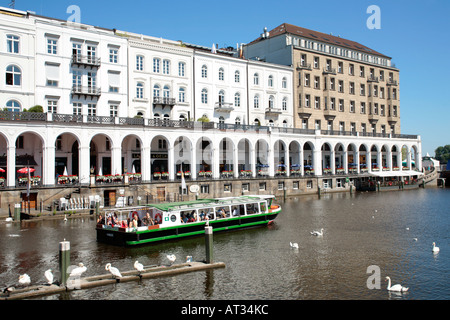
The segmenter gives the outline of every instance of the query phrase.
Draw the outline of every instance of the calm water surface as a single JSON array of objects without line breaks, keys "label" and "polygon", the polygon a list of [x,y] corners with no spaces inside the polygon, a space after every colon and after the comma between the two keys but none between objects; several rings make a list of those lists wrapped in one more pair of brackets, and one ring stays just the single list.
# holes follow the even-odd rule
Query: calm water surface
[{"label": "calm water surface", "polygon": [[[214,235],[214,260],[226,263],[226,268],[169,277],[132,282],[44,297],[38,299],[112,300],[141,299],[190,299],[199,300],[212,299],[269,299],[273,300],[366,299],[378,300],[391,299],[433,299],[446,300],[450,298],[450,245],[449,241],[450,189],[427,188],[416,190],[386,193],[326,194],[321,197],[309,196],[289,199],[282,203],[283,211],[272,226]],[[82,262],[89,268],[84,276],[106,273],[104,266],[108,262],[122,270],[132,270],[134,261],[138,260],[146,266],[167,264],[166,254],[175,254],[178,262],[184,262],[187,255],[192,255],[194,260],[202,260],[206,257],[203,237],[134,248],[122,248],[97,243],[93,220],[87,217],[67,220],[51,220],[14,224],[0,223],[0,286],[14,284],[21,273],[29,273],[33,283],[44,283],[44,270],[58,268],[59,242],[66,238],[71,244],[71,264]],[[377,265],[381,272],[381,290],[367,288],[367,267]],[[390,276],[393,282],[411,288],[404,295],[386,292],[385,276]],[[310,236],[310,231],[325,228],[323,237]],[[431,251],[433,240],[441,248],[440,254],[434,255]],[[291,249],[288,242],[298,242],[299,250]]]}]

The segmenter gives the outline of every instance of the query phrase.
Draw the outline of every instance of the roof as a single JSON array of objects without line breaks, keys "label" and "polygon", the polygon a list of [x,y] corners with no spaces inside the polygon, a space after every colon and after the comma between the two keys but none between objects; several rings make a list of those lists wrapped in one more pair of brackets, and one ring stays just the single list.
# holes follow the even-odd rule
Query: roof
[{"label": "roof", "polygon": [[[355,50],[369,54],[380,56],[390,59],[392,58],[372,49],[357,42],[328,34],[323,33],[286,23],[284,23],[269,31],[269,38],[272,37],[284,34],[292,34],[300,36],[305,38],[330,44],[350,49]],[[252,44],[264,40],[261,36],[248,44]]]}]

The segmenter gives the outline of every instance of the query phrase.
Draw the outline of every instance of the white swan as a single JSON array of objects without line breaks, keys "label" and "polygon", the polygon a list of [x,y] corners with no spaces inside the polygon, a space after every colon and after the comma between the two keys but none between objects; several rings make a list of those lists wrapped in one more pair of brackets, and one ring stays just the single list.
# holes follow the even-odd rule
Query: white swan
[{"label": "white swan", "polygon": [[134,266],[135,269],[140,272],[144,271],[144,268],[142,264],[137,261],[135,261]]},{"label": "white swan", "polygon": [[290,247],[293,248],[298,249],[299,248],[298,243],[294,243],[290,242]]},{"label": "white swan", "polygon": [[83,263],[79,263],[77,267],[72,270],[69,276],[70,277],[81,276],[81,274],[85,272],[87,269],[84,265]]},{"label": "white swan", "polygon": [[8,217],[4,220],[7,222],[12,222],[13,220],[13,218],[12,217]]},{"label": "white swan", "polygon": [[440,251],[439,247],[437,247],[435,246],[435,242],[433,242],[433,246],[432,251],[434,253],[438,253]]},{"label": "white swan", "polygon": [[107,265],[106,263],[105,270],[108,270],[113,276],[113,277],[117,278],[121,278],[122,276],[120,272],[117,268],[111,266],[111,263],[108,263]]},{"label": "white swan", "polygon": [[387,290],[391,291],[400,292],[404,292],[408,291],[409,288],[401,286],[400,284],[396,284],[393,286],[391,286],[391,281],[390,277],[386,276],[386,280],[388,280],[388,285]]},{"label": "white swan", "polygon": [[167,255],[168,260],[170,261],[170,265],[171,265],[175,262],[176,258],[177,257],[173,254],[169,255]]},{"label": "white swan", "polygon": [[24,274],[19,276],[19,284],[25,286],[26,286],[30,285],[31,281],[31,280],[28,274]]},{"label": "white swan", "polygon": [[310,232],[312,236],[313,235],[316,236],[322,236],[323,234],[323,230],[324,230],[322,227],[320,231],[314,231]]},{"label": "white swan", "polygon": [[45,271],[44,275],[46,279],[48,284],[51,285],[53,282],[53,277],[54,279],[52,272],[52,271],[53,270],[49,269]]}]

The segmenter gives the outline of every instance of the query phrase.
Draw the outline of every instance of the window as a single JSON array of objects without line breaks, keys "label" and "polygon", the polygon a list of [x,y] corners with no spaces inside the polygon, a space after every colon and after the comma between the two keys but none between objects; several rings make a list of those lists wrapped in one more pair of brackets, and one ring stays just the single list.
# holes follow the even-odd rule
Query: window
[{"label": "window", "polygon": [[224,184],[224,192],[231,192],[232,190],[232,184]]},{"label": "window", "polygon": [[179,62],[178,65],[178,76],[182,77],[186,76],[185,75],[186,64],[183,62]]},{"label": "window", "polygon": [[185,89],[184,87],[180,87],[179,90],[178,98],[179,102],[185,102]]},{"label": "window", "polygon": [[96,104],[94,103],[88,103],[88,115],[91,116],[96,116]]},{"label": "window", "polygon": [[350,82],[349,85],[349,93],[354,95],[355,93],[355,86],[354,82]]},{"label": "window", "polygon": [[310,95],[306,94],[305,97],[305,107],[309,108],[310,106]]},{"label": "window", "polygon": [[220,90],[218,96],[219,104],[222,105],[225,101],[225,92],[222,90]]},{"label": "window", "polygon": [[20,112],[21,110],[21,106],[19,102],[15,100],[10,100],[6,103],[6,107],[8,111],[16,112]]},{"label": "window", "polygon": [[354,133],[355,131],[356,133],[356,124],[353,122],[351,122],[350,125],[350,131]]},{"label": "window", "polygon": [[274,107],[274,97],[272,94],[269,98],[269,109],[275,108]]},{"label": "window", "polygon": [[243,183],[242,186],[242,192],[246,192],[250,191],[250,187],[249,183]]},{"label": "window", "polygon": [[17,36],[11,35],[7,35],[7,52],[10,53],[19,53],[19,48],[20,38]]},{"label": "window", "polygon": [[82,75],[81,71],[73,70],[73,74],[72,78],[73,80],[72,84],[75,90],[79,91],[81,90],[82,80]]},{"label": "window", "polygon": [[338,73],[341,73],[342,75],[343,71],[343,62],[338,62]]},{"label": "window", "polygon": [[260,96],[256,95],[254,97],[254,109],[259,109],[259,97]]},{"label": "window", "polygon": [[88,72],[87,77],[88,82],[88,86],[89,90],[97,88],[96,87],[96,72]]},{"label": "window", "polygon": [[362,84],[360,86],[360,94],[361,96],[365,96],[365,86],[366,85]]},{"label": "window", "polygon": [[119,106],[115,104],[111,104],[110,107],[110,116],[113,117],[117,117],[118,115],[118,108]]},{"label": "window", "polygon": [[236,117],[235,122],[236,125],[240,125],[241,123],[240,117]]},{"label": "window", "polygon": [[260,182],[259,185],[259,190],[262,191],[266,190],[266,182]]},{"label": "window", "polygon": [[283,77],[282,82],[282,88],[285,89],[287,88],[287,78],[285,77]]},{"label": "window", "polygon": [[315,97],[314,106],[315,109],[320,109],[320,97]]},{"label": "window", "polygon": [[287,111],[287,99],[285,96],[282,101],[282,109],[283,111]]},{"label": "window", "polygon": [[308,119],[302,119],[302,129],[308,129]]},{"label": "window", "polygon": [[219,68],[219,72],[218,77],[219,81],[224,81],[224,70],[223,68]]},{"label": "window", "polygon": [[169,98],[170,96],[170,87],[167,85],[165,85],[163,89],[163,97],[165,98]]},{"label": "window", "polygon": [[305,72],[305,78],[304,85],[305,87],[309,87],[310,85],[310,74],[306,74]]},{"label": "window", "polygon": [[59,64],[45,63],[45,67],[46,79],[47,79],[46,84],[48,86],[58,86],[59,74]]},{"label": "window", "polygon": [[47,38],[47,53],[50,54],[56,55],[57,53],[57,39],[51,38]]},{"label": "window", "polygon": [[202,88],[201,97],[201,101],[203,104],[207,104],[208,102],[208,92],[206,88],[204,88],[203,90]]},{"label": "window", "polygon": [[365,75],[365,71],[364,66],[360,66],[360,77],[364,77]]},{"label": "window", "polygon": [[321,121],[319,120],[315,120],[315,130],[320,130],[321,128]]},{"label": "window", "polygon": [[47,108],[48,112],[49,113],[57,113],[58,100],[54,99],[48,99],[47,103],[48,109]]},{"label": "window", "polygon": [[355,113],[355,101],[350,101],[350,108],[349,112],[354,113]]},{"label": "window", "polygon": [[335,78],[330,78],[330,90],[333,90],[334,92],[335,88]]},{"label": "window", "polygon": [[259,85],[259,77],[258,73],[255,73],[253,78],[254,82],[254,85]]},{"label": "window", "polygon": [[278,184],[278,190],[284,190],[284,182],[283,181],[279,181]]},{"label": "window", "polygon": [[314,57],[314,60],[313,65],[315,69],[318,69],[319,67],[319,57]]},{"label": "window", "polygon": [[209,192],[209,185],[200,185],[200,193],[204,194],[208,194]]},{"label": "window", "polygon": [[82,103],[78,102],[73,102],[73,115],[82,115]]},{"label": "window", "polygon": [[349,75],[352,75],[353,77],[354,73],[354,65],[353,64],[349,64]]},{"label": "window", "polygon": [[341,80],[339,80],[338,85],[338,92],[339,92],[343,93],[344,91],[344,82]]},{"label": "window", "polygon": [[234,96],[235,100],[235,104],[234,102],[235,107],[240,107],[240,93],[238,92],[236,93],[235,94],[235,98]]},{"label": "window", "polygon": [[158,58],[154,58],[153,61],[153,72],[155,73],[159,73],[160,71],[160,59]]},{"label": "window", "polygon": [[144,57],[140,55],[137,55],[136,58],[136,70],[141,71],[145,70],[144,69]]},{"label": "window", "polygon": [[342,132],[345,130],[345,123],[344,122],[340,122],[339,125],[339,131]]},{"label": "window", "polygon": [[363,123],[361,125],[361,132],[365,134],[367,129],[366,125],[367,124]]},{"label": "window", "polygon": [[345,108],[344,110],[344,101],[343,99],[339,99],[339,110],[340,112],[344,112]]},{"label": "window", "polygon": [[21,73],[20,69],[16,66],[15,65],[11,65],[6,68],[6,83],[7,85],[20,86],[21,84]]},{"label": "window", "polygon": [[294,190],[298,190],[299,188],[299,181],[293,181],[293,188]]},{"label": "window", "polygon": [[88,45],[87,48],[87,62],[93,64],[91,63],[95,63],[96,57],[96,51],[97,47],[92,45]]},{"label": "window", "polygon": [[365,102],[361,102],[361,107],[360,105],[361,109],[361,114],[365,114],[366,112],[366,106]]},{"label": "window", "polygon": [[140,82],[138,82],[136,86],[136,98],[141,99],[145,98],[144,97],[144,84]]},{"label": "window", "polygon": [[163,60],[163,74],[170,74],[170,60]]},{"label": "window", "polygon": [[119,72],[115,72],[109,71],[108,74],[109,88],[109,92],[119,92],[120,82],[120,74]]},{"label": "window", "polygon": [[153,97],[160,97],[160,86],[157,84],[155,84],[153,88]]},{"label": "window", "polygon": [[316,89],[320,89],[320,77],[316,76],[314,78],[314,88]]},{"label": "window", "polygon": [[273,87],[273,77],[271,74],[268,78],[268,85],[269,87]]},{"label": "window", "polygon": [[78,62],[81,61],[82,49],[82,45],[79,43],[72,43],[72,48],[73,60]]},{"label": "window", "polygon": [[202,77],[203,78],[207,78],[208,74],[208,69],[206,65],[203,65],[202,68],[202,73],[201,71]]},{"label": "window", "polygon": [[118,49],[116,48],[110,48],[109,51],[109,62],[112,63],[117,64],[118,62]]},{"label": "window", "polygon": [[240,73],[237,69],[235,72],[235,83],[239,83],[240,81]]}]

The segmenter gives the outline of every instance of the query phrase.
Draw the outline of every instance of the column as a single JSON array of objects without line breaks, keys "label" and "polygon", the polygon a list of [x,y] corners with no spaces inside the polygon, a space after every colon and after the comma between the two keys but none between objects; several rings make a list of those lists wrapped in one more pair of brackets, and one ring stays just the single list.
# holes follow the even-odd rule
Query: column
[{"label": "column", "polygon": [[82,184],[89,184],[90,182],[90,166],[94,167],[96,165],[94,164],[90,164],[90,149],[89,145],[90,141],[86,142],[88,144],[84,146],[80,140],[79,149],[79,182]]},{"label": "column", "polygon": [[335,163],[335,151],[334,149],[330,151],[330,162],[331,170],[331,174],[334,175],[336,174]]},{"label": "column", "polygon": [[287,146],[285,150],[285,164],[286,176],[289,177],[290,175],[290,161],[289,146]]},{"label": "column", "polygon": [[7,184],[5,184],[9,187],[13,187],[16,186],[16,151],[15,144],[13,143],[8,146],[7,153]]},{"label": "column", "polygon": [[271,145],[269,145],[268,152],[268,157],[269,173],[269,177],[274,177],[275,171],[275,166],[273,152],[273,146]]},{"label": "column", "polygon": [[150,146],[146,146],[141,148],[141,177],[142,181],[151,181],[151,148]]},{"label": "column", "polygon": [[301,176],[304,176],[304,157],[303,146],[301,146],[301,148],[299,152],[299,158],[300,172]]},{"label": "column", "polygon": [[249,155],[250,160],[250,164],[252,173],[252,177],[255,178],[257,176],[256,159],[255,151],[255,147],[251,147],[250,150],[250,157]]},{"label": "column", "polygon": [[196,149],[195,147],[191,147],[191,166],[190,164],[191,178],[192,180],[196,180],[197,178],[197,154]]},{"label": "column", "polygon": [[377,161],[379,172],[381,172],[383,167],[382,164],[382,155],[381,148],[379,148],[379,150],[377,152]]},{"label": "column", "polygon": [[387,166],[389,169],[389,171],[393,171],[393,165],[392,165],[393,163],[392,158],[393,154],[391,150],[388,150],[387,153]]},{"label": "column", "polygon": [[313,161],[314,175],[318,176],[322,175],[322,164],[321,166],[322,153],[320,149],[319,150],[315,149],[313,152]]},{"label": "column", "polygon": [[[115,146],[111,148],[111,174],[115,175],[116,174],[122,174],[121,157],[121,147],[119,147]],[[131,168],[126,168],[130,171],[131,171]]]},{"label": "column", "polygon": [[348,172],[348,152],[346,149],[343,153],[343,164],[344,172],[347,176]]},{"label": "column", "polygon": [[411,170],[411,150],[408,150],[407,153],[407,164],[408,170]]},{"label": "column", "polygon": [[219,166],[219,146],[212,148],[212,160],[211,158],[212,166],[212,174],[214,179],[218,179],[220,177]]},{"label": "column", "polygon": [[176,172],[174,162],[174,148],[175,147],[171,146],[168,149],[168,163],[169,179],[170,181],[174,181]]},{"label": "column", "polygon": [[238,162],[238,148],[235,146],[233,146],[233,170],[234,178],[238,178],[239,177]]},{"label": "column", "polygon": [[357,174],[360,174],[360,155],[359,150],[357,151],[355,151],[355,158],[356,162]]},{"label": "column", "polygon": [[42,185],[55,185],[55,147],[54,145],[52,146],[45,146],[43,149],[43,159],[42,164],[43,170],[41,180]]},{"label": "column", "polygon": [[372,166],[371,151],[367,151],[369,152],[366,152],[366,161],[369,174],[371,171],[372,173]]}]

